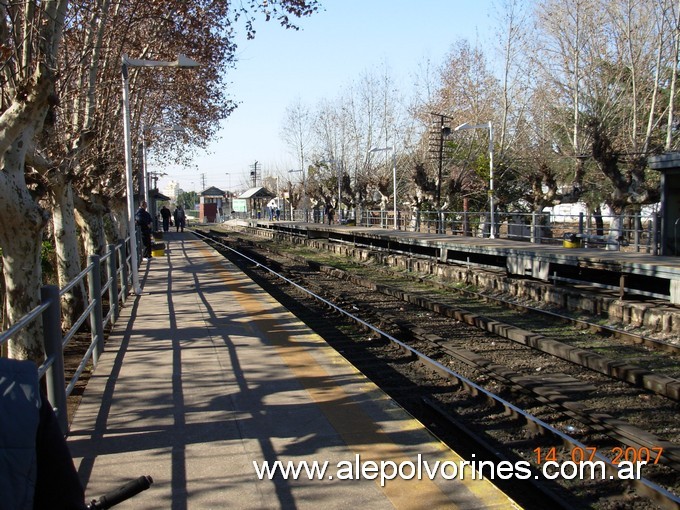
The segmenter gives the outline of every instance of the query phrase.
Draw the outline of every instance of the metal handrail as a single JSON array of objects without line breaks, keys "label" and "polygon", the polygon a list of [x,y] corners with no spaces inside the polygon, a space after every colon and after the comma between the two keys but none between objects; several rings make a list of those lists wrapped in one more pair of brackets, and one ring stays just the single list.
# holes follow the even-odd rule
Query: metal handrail
[{"label": "metal handrail", "polygon": [[[120,307],[124,302],[130,288],[129,281],[130,272],[128,266],[130,260],[127,240],[116,245],[108,245],[106,253],[102,256],[90,255],[87,267],[65,286],[61,289],[53,285],[46,285],[41,288],[41,303],[5,331],[0,334],[0,346],[8,341],[20,331],[36,320],[42,319],[45,359],[38,369],[39,378],[44,377],[50,403],[54,409],[62,431],[66,433],[68,429],[67,397],[71,394],[88,363],[92,360],[92,364],[96,367],[104,346],[104,325],[112,325],[119,316]],[[75,372],[65,386],[63,350],[88,319],[90,324],[90,343]],[[61,324],[61,298],[76,286],[81,284],[88,280],[88,288],[87,292],[88,304],[67,332],[62,333]],[[107,293],[109,300],[109,312],[103,317],[103,297]],[[102,285],[102,263],[106,268],[106,278]]]}]

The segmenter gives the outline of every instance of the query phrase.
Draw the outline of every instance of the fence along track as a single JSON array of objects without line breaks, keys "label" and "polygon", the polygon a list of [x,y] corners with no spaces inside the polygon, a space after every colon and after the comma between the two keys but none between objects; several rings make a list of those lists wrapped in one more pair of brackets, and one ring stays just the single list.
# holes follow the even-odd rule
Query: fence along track
[{"label": "fence along track", "polygon": [[[325,306],[342,315],[364,328],[380,336],[415,358],[421,363],[440,375],[450,380],[473,396],[482,396],[498,405],[502,406],[508,414],[515,416],[524,421],[526,427],[534,431],[539,430],[541,434],[549,435],[571,448],[579,448],[583,451],[587,451],[587,446],[538,418],[523,410],[508,401],[478,385],[469,379],[459,374],[370,323],[362,319],[293,281],[267,266],[267,261],[258,260],[235,249],[200,232],[194,231],[197,236],[210,244],[215,245],[267,272],[313,298]],[[664,508],[676,510],[680,508],[680,498],[662,487],[646,479],[642,478],[638,480],[622,480],[631,482],[639,493],[648,497]],[[602,461],[606,467],[607,474],[615,479],[619,478],[619,468],[603,455],[596,452],[594,456],[594,460]]]},{"label": "fence along track", "polygon": [[[41,288],[41,303],[15,324],[0,335],[0,345],[4,344],[24,328],[35,321],[41,320],[43,328],[43,340],[46,358],[38,369],[39,377],[44,377],[49,401],[55,410],[60,427],[65,434],[68,430],[68,417],[67,400],[90,361],[95,367],[104,348],[104,328],[113,324],[118,317],[121,305],[127,297],[129,276],[128,267],[129,258],[125,242],[117,245],[109,245],[107,253],[102,256],[89,255],[87,267],[62,290],[54,285],[46,285]],[[86,307],[69,330],[62,335],[60,299],[73,288],[87,281],[88,293]],[[90,328],[90,342],[73,374],[65,386],[64,350],[81,328],[88,320]],[[108,295],[109,309],[107,315],[103,314],[103,295]],[[106,272],[106,279],[103,285],[101,278],[103,268]]]}]

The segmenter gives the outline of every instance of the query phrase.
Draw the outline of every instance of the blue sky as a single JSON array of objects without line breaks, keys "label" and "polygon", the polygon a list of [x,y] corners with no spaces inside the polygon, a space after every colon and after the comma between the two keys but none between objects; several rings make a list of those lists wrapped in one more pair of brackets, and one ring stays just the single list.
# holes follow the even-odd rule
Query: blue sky
[{"label": "blue sky", "polygon": [[[216,186],[222,189],[242,189],[250,173],[250,166],[257,160],[266,173],[275,173],[275,169],[295,168],[294,160],[280,136],[286,109],[298,99],[313,108],[321,98],[336,98],[342,90],[368,70],[386,65],[408,96],[413,88],[412,75],[418,72],[419,63],[429,58],[434,65],[440,65],[453,43],[462,37],[483,44],[495,35],[492,0],[322,0],[322,8],[319,13],[300,21],[300,31],[286,30],[275,23],[258,22],[255,40],[239,42],[237,67],[230,72],[230,96],[240,104],[236,111],[222,123],[218,139],[196,158],[192,166],[163,168],[168,175],[160,179],[158,184],[161,189],[172,180],[178,181],[182,189],[201,191],[201,174],[205,174],[205,186]],[[159,171],[150,164],[150,170]]]}]

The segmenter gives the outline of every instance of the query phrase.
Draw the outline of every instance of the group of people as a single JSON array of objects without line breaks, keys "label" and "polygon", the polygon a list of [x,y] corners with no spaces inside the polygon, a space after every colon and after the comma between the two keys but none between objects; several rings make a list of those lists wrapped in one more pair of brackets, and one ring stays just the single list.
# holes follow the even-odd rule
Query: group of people
[{"label": "group of people", "polygon": [[[152,242],[153,220],[152,216],[147,210],[147,203],[143,200],[135,215],[136,224],[139,226],[142,238],[143,252],[143,260],[148,262],[152,257]],[[183,232],[186,224],[186,214],[181,205],[178,205],[174,212],[174,224],[178,232]],[[171,211],[164,205],[160,211],[164,232],[168,232],[170,227]]]},{"label": "group of people", "polygon": [[281,213],[280,208],[276,207],[271,206],[273,207],[269,207],[269,220],[271,221],[275,220],[279,222]]},{"label": "group of people", "polygon": [[181,205],[178,206],[172,214],[165,204],[161,209],[160,212],[162,220],[163,230],[164,232],[168,232],[171,224],[171,215],[174,220],[174,224],[177,232],[183,231],[186,223],[186,214]]}]

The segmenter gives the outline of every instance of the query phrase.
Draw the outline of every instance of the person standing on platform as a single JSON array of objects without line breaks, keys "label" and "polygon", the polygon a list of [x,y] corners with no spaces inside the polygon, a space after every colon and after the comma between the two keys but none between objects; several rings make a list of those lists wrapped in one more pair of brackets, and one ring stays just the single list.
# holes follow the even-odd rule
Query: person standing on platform
[{"label": "person standing on platform", "polygon": [[151,237],[152,233],[152,227],[153,219],[146,209],[147,209],[147,203],[143,200],[135,215],[136,223],[140,228],[143,246],[143,261],[149,261],[152,257],[151,253],[152,245]]},{"label": "person standing on platform", "polygon": [[330,226],[333,222],[334,216],[334,211],[332,207],[329,207],[327,212],[328,218],[328,223]]},{"label": "person standing on platform", "polygon": [[164,233],[169,231],[169,227],[171,215],[171,212],[164,204],[160,211],[161,216],[162,220],[163,229]]},{"label": "person standing on platform", "polygon": [[174,219],[177,233],[178,232],[182,231],[183,233],[186,219],[186,215],[181,205],[178,205],[174,212]]}]

